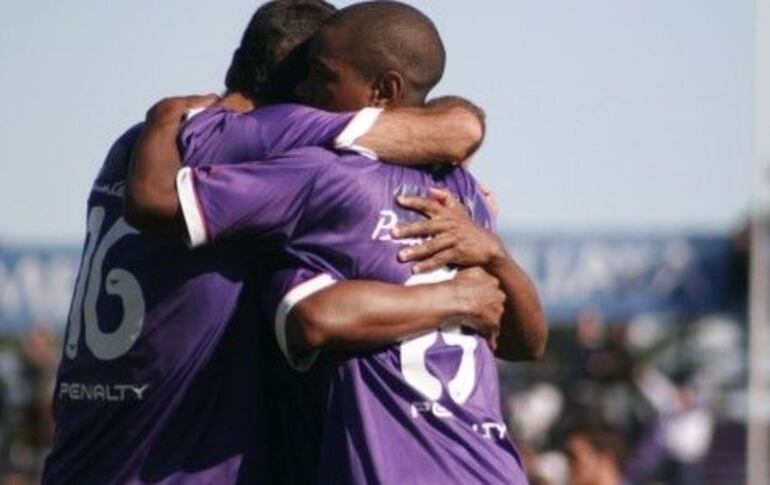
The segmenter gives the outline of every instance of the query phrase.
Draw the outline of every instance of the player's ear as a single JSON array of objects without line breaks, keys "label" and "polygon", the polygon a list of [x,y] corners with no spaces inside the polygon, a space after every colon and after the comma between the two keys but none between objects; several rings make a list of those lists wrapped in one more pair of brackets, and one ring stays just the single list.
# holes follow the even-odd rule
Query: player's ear
[{"label": "player's ear", "polygon": [[373,83],[370,105],[377,107],[385,107],[394,106],[400,104],[404,96],[404,89],[405,85],[404,78],[396,71],[389,70],[378,77]]}]

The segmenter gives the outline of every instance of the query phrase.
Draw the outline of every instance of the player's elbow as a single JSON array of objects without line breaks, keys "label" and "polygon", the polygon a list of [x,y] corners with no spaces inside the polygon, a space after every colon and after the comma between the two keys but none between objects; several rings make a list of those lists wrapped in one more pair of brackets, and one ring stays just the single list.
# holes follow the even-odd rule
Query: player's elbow
[{"label": "player's elbow", "polygon": [[527,360],[535,361],[541,359],[544,355],[546,350],[547,344],[548,330],[546,325],[536,338],[528,347],[526,352],[526,356]]},{"label": "player's elbow", "polygon": [[476,113],[469,111],[465,109],[457,108],[456,113],[458,128],[458,133],[460,134],[450,148],[452,159],[458,162],[464,161],[470,158],[480,146],[483,141],[485,133],[485,126],[484,119]]},{"label": "player's elbow", "polygon": [[499,341],[496,356],[501,359],[509,361],[536,361],[542,358],[546,352],[549,331],[546,319],[543,313],[539,313],[530,317],[526,323],[525,330],[516,335],[512,335],[504,341]]},{"label": "player's elbow", "polygon": [[291,328],[288,332],[294,346],[304,351],[321,349],[334,339],[334,329],[337,325],[335,316],[326,306],[311,296],[298,304],[292,312],[291,319]]},{"label": "player's elbow", "polygon": [[156,227],[153,223],[153,215],[155,208],[141,199],[137,199],[132,193],[126,193],[123,203],[123,218],[127,223],[138,230],[143,233],[149,233],[153,232],[153,228]]},{"label": "player's elbow", "polygon": [[303,350],[315,350],[323,348],[330,339],[327,327],[322,323],[317,320],[302,318],[299,326],[300,338],[298,341],[302,343],[298,346]]},{"label": "player's elbow", "polygon": [[529,338],[524,339],[523,352],[523,356],[526,360],[530,360],[534,361],[542,358],[546,350],[549,330],[546,318],[543,312],[539,311],[533,317],[530,326]]},{"label": "player's elbow", "polygon": [[475,113],[463,111],[462,130],[463,135],[461,139],[465,142],[463,145],[458,147],[457,155],[459,160],[464,161],[471,157],[481,145],[484,140],[485,127],[484,124],[484,118]]},{"label": "player's elbow", "polygon": [[124,195],[122,211],[124,220],[130,225],[143,232],[146,228],[148,220],[148,207],[142,198],[137,196],[139,191],[130,185],[127,185],[127,189]]}]

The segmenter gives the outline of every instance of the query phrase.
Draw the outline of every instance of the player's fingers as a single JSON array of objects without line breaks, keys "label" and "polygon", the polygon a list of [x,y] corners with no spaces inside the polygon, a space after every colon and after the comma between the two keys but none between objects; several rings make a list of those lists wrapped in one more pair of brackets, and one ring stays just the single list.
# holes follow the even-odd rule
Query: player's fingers
[{"label": "player's fingers", "polygon": [[186,109],[186,102],[185,97],[168,97],[162,99],[154,104],[148,111],[146,115],[147,120],[150,121],[156,119],[179,115]]},{"label": "player's fingers", "polygon": [[203,95],[193,95],[187,97],[187,104],[189,108],[203,108],[208,107],[217,102],[221,99],[220,96],[214,93],[210,93]]},{"label": "player's fingers", "polygon": [[453,226],[447,220],[421,220],[414,222],[397,226],[391,230],[392,236],[400,239],[402,238],[425,237],[434,236],[446,231]]},{"label": "player's fingers", "polygon": [[451,262],[453,253],[451,249],[447,249],[417,264],[413,268],[413,273],[417,274],[420,273],[425,273],[436,270],[445,266]]},{"label": "player's fingers", "polygon": [[414,246],[401,250],[398,254],[399,261],[403,262],[423,260],[432,256],[452,246],[453,244],[453,238],[449,237],[437,237],[426,242],[420,245]]},{"label": "player's fingers", "polygon": [[168,97],[161,100],[151,107],[146,116],[148,123],[158,121],[181,118],[190,108],[205,108],[219,101],[220,97],[214,93],[203,95],[195,95]]},{"label": "player's fingers", "polygon": [[448,190],[440,188],[431,187],[428,190],[430,198],[442,204],[446,204],[452,197]]},{"label": "player's fingers", "polygon": [[424,214],[430,217],[432,217],[442,212],[443,208],[441,204],[433,200],[416,196],[398,196],[397,201],[401,206]]},{"label": "player's fingers", "polygon": [[454,209],[463,208],[459,201],[446,189],[433,188],[429,188],[429,195],[435,200],[441,203],[445,207],[450,209]]}]

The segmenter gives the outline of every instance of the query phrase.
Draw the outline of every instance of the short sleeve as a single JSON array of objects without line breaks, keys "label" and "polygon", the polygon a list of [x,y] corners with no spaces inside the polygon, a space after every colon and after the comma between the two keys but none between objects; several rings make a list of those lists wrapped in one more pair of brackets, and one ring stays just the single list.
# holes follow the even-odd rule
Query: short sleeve
[{"label": "short sleeve", "polygon": [[259,237],[281,236],[287,239],[299,219],[308,196],[312,190],[315,177],[333,158],[329,151],[318,149],[308,149],[261,161],[257,161],[231,165],[217,165],[181,168],[177,176],[177,192],[187,232],[188,245],[195,247],[235,234],[242,233]]},{"label": "short sleeve", "polygon": [[334,275],[303,268],[288,268],[275,273],[272,277],[267,291],[262,296],[264,306],[268,315],[272,316],[273,327],[277,345],[291,367],[300,372],[304,372],[310,369],[318,357],[318,350],[311,351],[301,355],[292,352],[287,333],[287,323],[291,312],[301,301],[322,290],[336,284],[337,280]]},{"label": "short sleeve", "polygon": [[325,111],[298,104],[280,104],[263,107],[246,113],[235,113],[218,106],[196,113],[190,113],[180,138],[184,153],[185,165],[198,166],[240,163],[251,160],[260,160],[281,154],[293,149],[309,147],[319,147],[358,152],[370,157],[377,158],[374,152],[356,144],[356,140],[368,132],[375,124],[381,112],[380,108],[365,108],[358,112],[347,112],[337,113]]},{"label": "short sleeve", "polygon": [[376,122],[382,109],[366,108],[358,112],[334,113],[299,105],[275,105],[256,110],[252,115],[259,126],[260,136],[251,138],[253,142],[250,146],[249,159],[263,158],[267,155],[279,154],[294,148],[317,146],[360,152],[369,156],[377,156],[370,151],[355,144],[356,140],[368,132]]}]

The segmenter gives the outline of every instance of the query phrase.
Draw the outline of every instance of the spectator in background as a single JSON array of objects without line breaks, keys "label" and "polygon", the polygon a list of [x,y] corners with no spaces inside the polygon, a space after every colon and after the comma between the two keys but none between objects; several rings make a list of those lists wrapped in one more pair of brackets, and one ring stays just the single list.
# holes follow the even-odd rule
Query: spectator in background
[{"label": "spectator in background", "polygon": [[39,483],[43,458],[50,445],[53,434],[53,425],[50,410],[55,371],[60,355],[59,344],[49,325],[38,323],[20,338],[0,335],[0,485]]},{"label": "spectator in background", "polygon": [[631,360],[626,348],[626,327],[621,324],[608,326],[599,311],[587,310],[580,314],[575,329],[575,345],[568,346],[569,360],[566,395],[567,406],[576,418],[589,419],[594,416],[601,416],[614,422],[621,422],[625,425],[626,418],[617,408],[621,398],[625,402],[626,386],[630,372]]},{"label": "spectator in background", "polygon": [[616,429],[602,422],[585,422],[573,426],[568,429],[565,442],[565,452],[568,458],[570,482],[573,485],[618,485],[624,483],[623,470],[626,452],[624,439]]},{"label": "spectator in background", "polygon": [[43,457],[53,439],[54,428],[53,417],[50,411],[51,407],[51,399],[54,390],[55,376],[60,356],[59,343],[54,334],[46,326],[36,325],[22,341],[22,353],[25,370],[26,378],[30,385],[30,401],[25,418],[27,422],[26,437],[33,458],[32,465],[36,472],[41,471]]},{"label": "spectator in background", "polygon": [[653,425],[641,441],[629,465],[629,478],[642,479],[647,474],[663,465],[667,470],[666,476],[670,476],[679,484],[696,484],[701,482],[701,464],[711,447],[716,420],[708,399],[711,390],[699,390],[695,385],[695,379],[687,371],[673,380],[652,366],[641,367],[636,373],[635,381],[642,395],[646,398],[657,414]]}]

